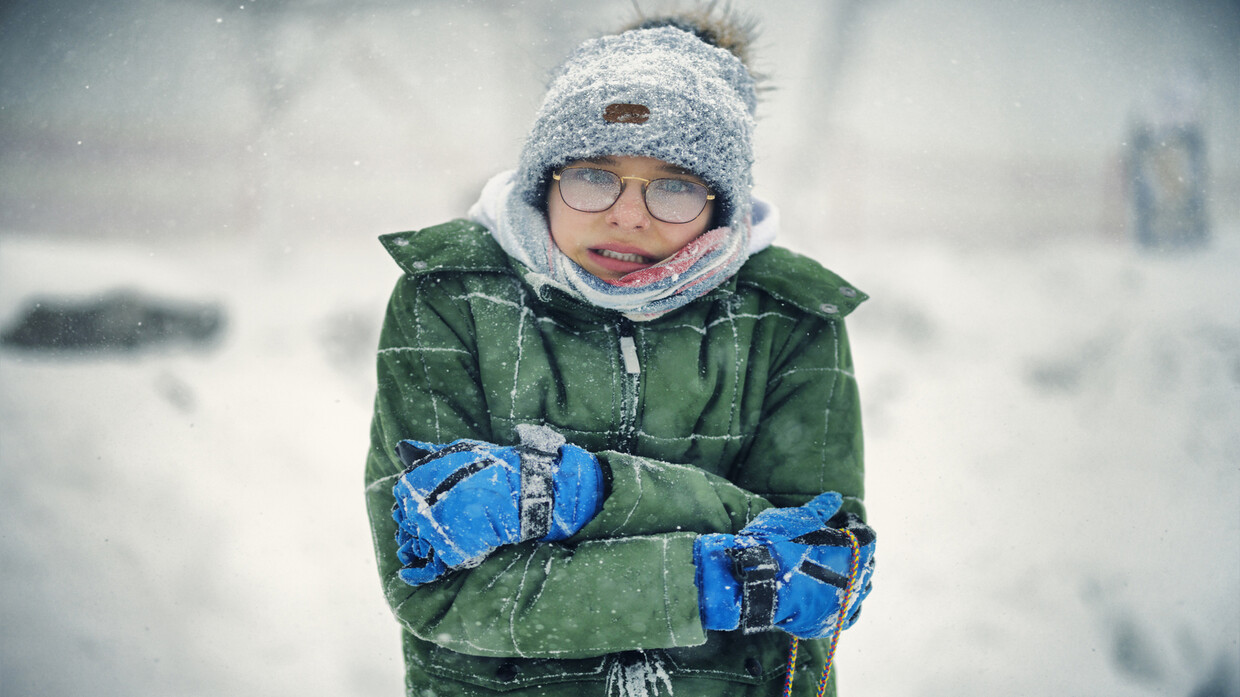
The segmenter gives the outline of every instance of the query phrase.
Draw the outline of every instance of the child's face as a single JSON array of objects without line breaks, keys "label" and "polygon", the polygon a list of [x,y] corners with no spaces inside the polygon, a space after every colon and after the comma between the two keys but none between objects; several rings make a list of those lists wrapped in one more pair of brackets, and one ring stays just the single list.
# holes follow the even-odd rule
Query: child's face
[{"label": "child's face", "polygon": [[[558,182],[553,181],[547,197],[550,231],[554,242],[564,254],[593,275],[606,280],[616,280],[627,274],[646,268],[666,259],[707,230],[713,211],[713,201],[708,201],[704,210],[693,220],[683,223],[667,223],[651,216],[644,201],[642,181],[626,180],[623,192],[611,207],[600,212],[583,212],[569,207],[560,195]],[[623,177],[638,177],[649,180],[672,178],[703,184],[702,180],[679,167],[654,158],[630,156],[611,156],[570,163],[567,167],[589,167],[611,171]]]}]

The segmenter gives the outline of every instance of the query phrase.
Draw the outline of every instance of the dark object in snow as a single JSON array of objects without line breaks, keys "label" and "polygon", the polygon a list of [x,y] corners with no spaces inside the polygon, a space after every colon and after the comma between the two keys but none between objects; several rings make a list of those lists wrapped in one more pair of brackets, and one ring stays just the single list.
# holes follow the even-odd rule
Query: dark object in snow
[{"label": "dark object in snow", "polygon": [[1207,243],[1210,235],[1207,211],[1205,134],[1202,122],[1203,76],[1189,72],[1165,84],[1145,103],[1138,108],[1131,121],[1128,135],[1127,172],[1134,232],[1137,244],[1146,249],[1165,249],[1198,247]]},{"label": "dark object in snow", "polygon": [[1237,668],[1234,653],[1225,648],[1210,674],[1190,692],[1189,697],[1234,697],[1240,694],[1240,672]]},{"label": "dark object in snow", "polygon": [[223,310],[218,304],[166,300],[123,289],[87,299],[40,298],[30,301],[21,316],[0,335],[0,344],[21,349],[92,352],[107,351],[131,352],[150,345],[174,343],[204,345],[217,337],[224,325]]}]

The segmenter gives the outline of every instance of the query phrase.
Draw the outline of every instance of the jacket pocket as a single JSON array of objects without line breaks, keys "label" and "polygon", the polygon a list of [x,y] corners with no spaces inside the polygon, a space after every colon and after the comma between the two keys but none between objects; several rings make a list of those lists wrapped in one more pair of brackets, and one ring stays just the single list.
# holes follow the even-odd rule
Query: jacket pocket
[{"label": "jacket pocket", "polygon": [[436,646],[431,649],[423,666],[429,675],[502,693],[530,687],[572,683],[603,683],[643,663],[647,664],[651,675],[663,675],[674,685],[679,678],[718,681],[721,694],[733,694],[726,684],[756,686],[781,677],[785,668],[788,637],[780,631],[744,637],[740,632],[709,632],[707,642],[701,646],[663,650],[629,651],[591,658],[567,660],[471,656]]},{"label": "jacket pocket", "polygon": [[425,667],[428,674],[499,692],[505,692],[538,685],[549,685],[559,683],[601,681],[605,680],[606,656],[583,659],[563,660],[472,656],[455,652],[436,646],[429,653]]},{"label": "jacket pocket", "polygon": [[666,650],[673,674],[721,680],[749,685],[758,685],[781,676],[785,670],[789,640],[788,635],[775,631],[746,636],[739,631],[727,632],[707,632],[707,642],[701,646]]}]

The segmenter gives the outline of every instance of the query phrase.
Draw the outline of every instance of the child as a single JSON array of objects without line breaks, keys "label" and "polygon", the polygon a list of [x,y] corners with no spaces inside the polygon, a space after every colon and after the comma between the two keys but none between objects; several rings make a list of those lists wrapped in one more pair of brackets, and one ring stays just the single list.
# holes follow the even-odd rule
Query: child
[{"label": "child", "polygon": [[380,343],[376,406],[366,476],[369,515],[385,594],[402,628],[408,695],[774,695],[782,693],[791,635],[803,638],[793,690],[811,695],[834,636],[857,617],[872,569],[873,533],[864,525],[862,447],[857,391],[843,318],[866,297],[813,261],[769,245],[778,225],[774,208],[751,197],[754,82],[742,60],[716,44],[746,32],[732,20],[664,19],[583,44],[555,75],[516,169],[492,179],[467,219],[382,239],[404,274],[392,294]]}]

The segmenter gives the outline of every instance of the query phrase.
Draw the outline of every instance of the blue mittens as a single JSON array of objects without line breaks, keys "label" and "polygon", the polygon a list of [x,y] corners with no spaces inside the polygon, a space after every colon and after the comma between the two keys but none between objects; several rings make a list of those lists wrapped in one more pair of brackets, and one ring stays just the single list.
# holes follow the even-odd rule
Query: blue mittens
[{"label": "blue mittens", "polygon": [[[822,638],[830,635],[841,621],[846,629],[856,620],[862,602],[870,590],[876,534],[854,514],[838,512],[843,498],[836,492],[823,493],[802,507],[769,509],[761,513],[737,535],[709,534],[697,538],[694,548],[699,605],[706,630],[742,630],[747,634],[778,628],[800,638]],[[845,529],[855,534],[859,545],[859,559],[847,607],[841,607],[847,591],[853,550]]]},{"label": "blue mittens", "polygon": [[465,439],[442,445],[406,440],[397,445],[397,452],[407,468],[394,487],[397,554],[403,566],[399,576],[411,586],[431,582],[451,569],[473,567],[499,546],[530,540],[552,541],[566,539],[582,528],[600,510],[604,492],[603,474],[597,459],[585,450],[566,443],[561,436],[545,426],[518,426],[519,446],[501,446]]}]

